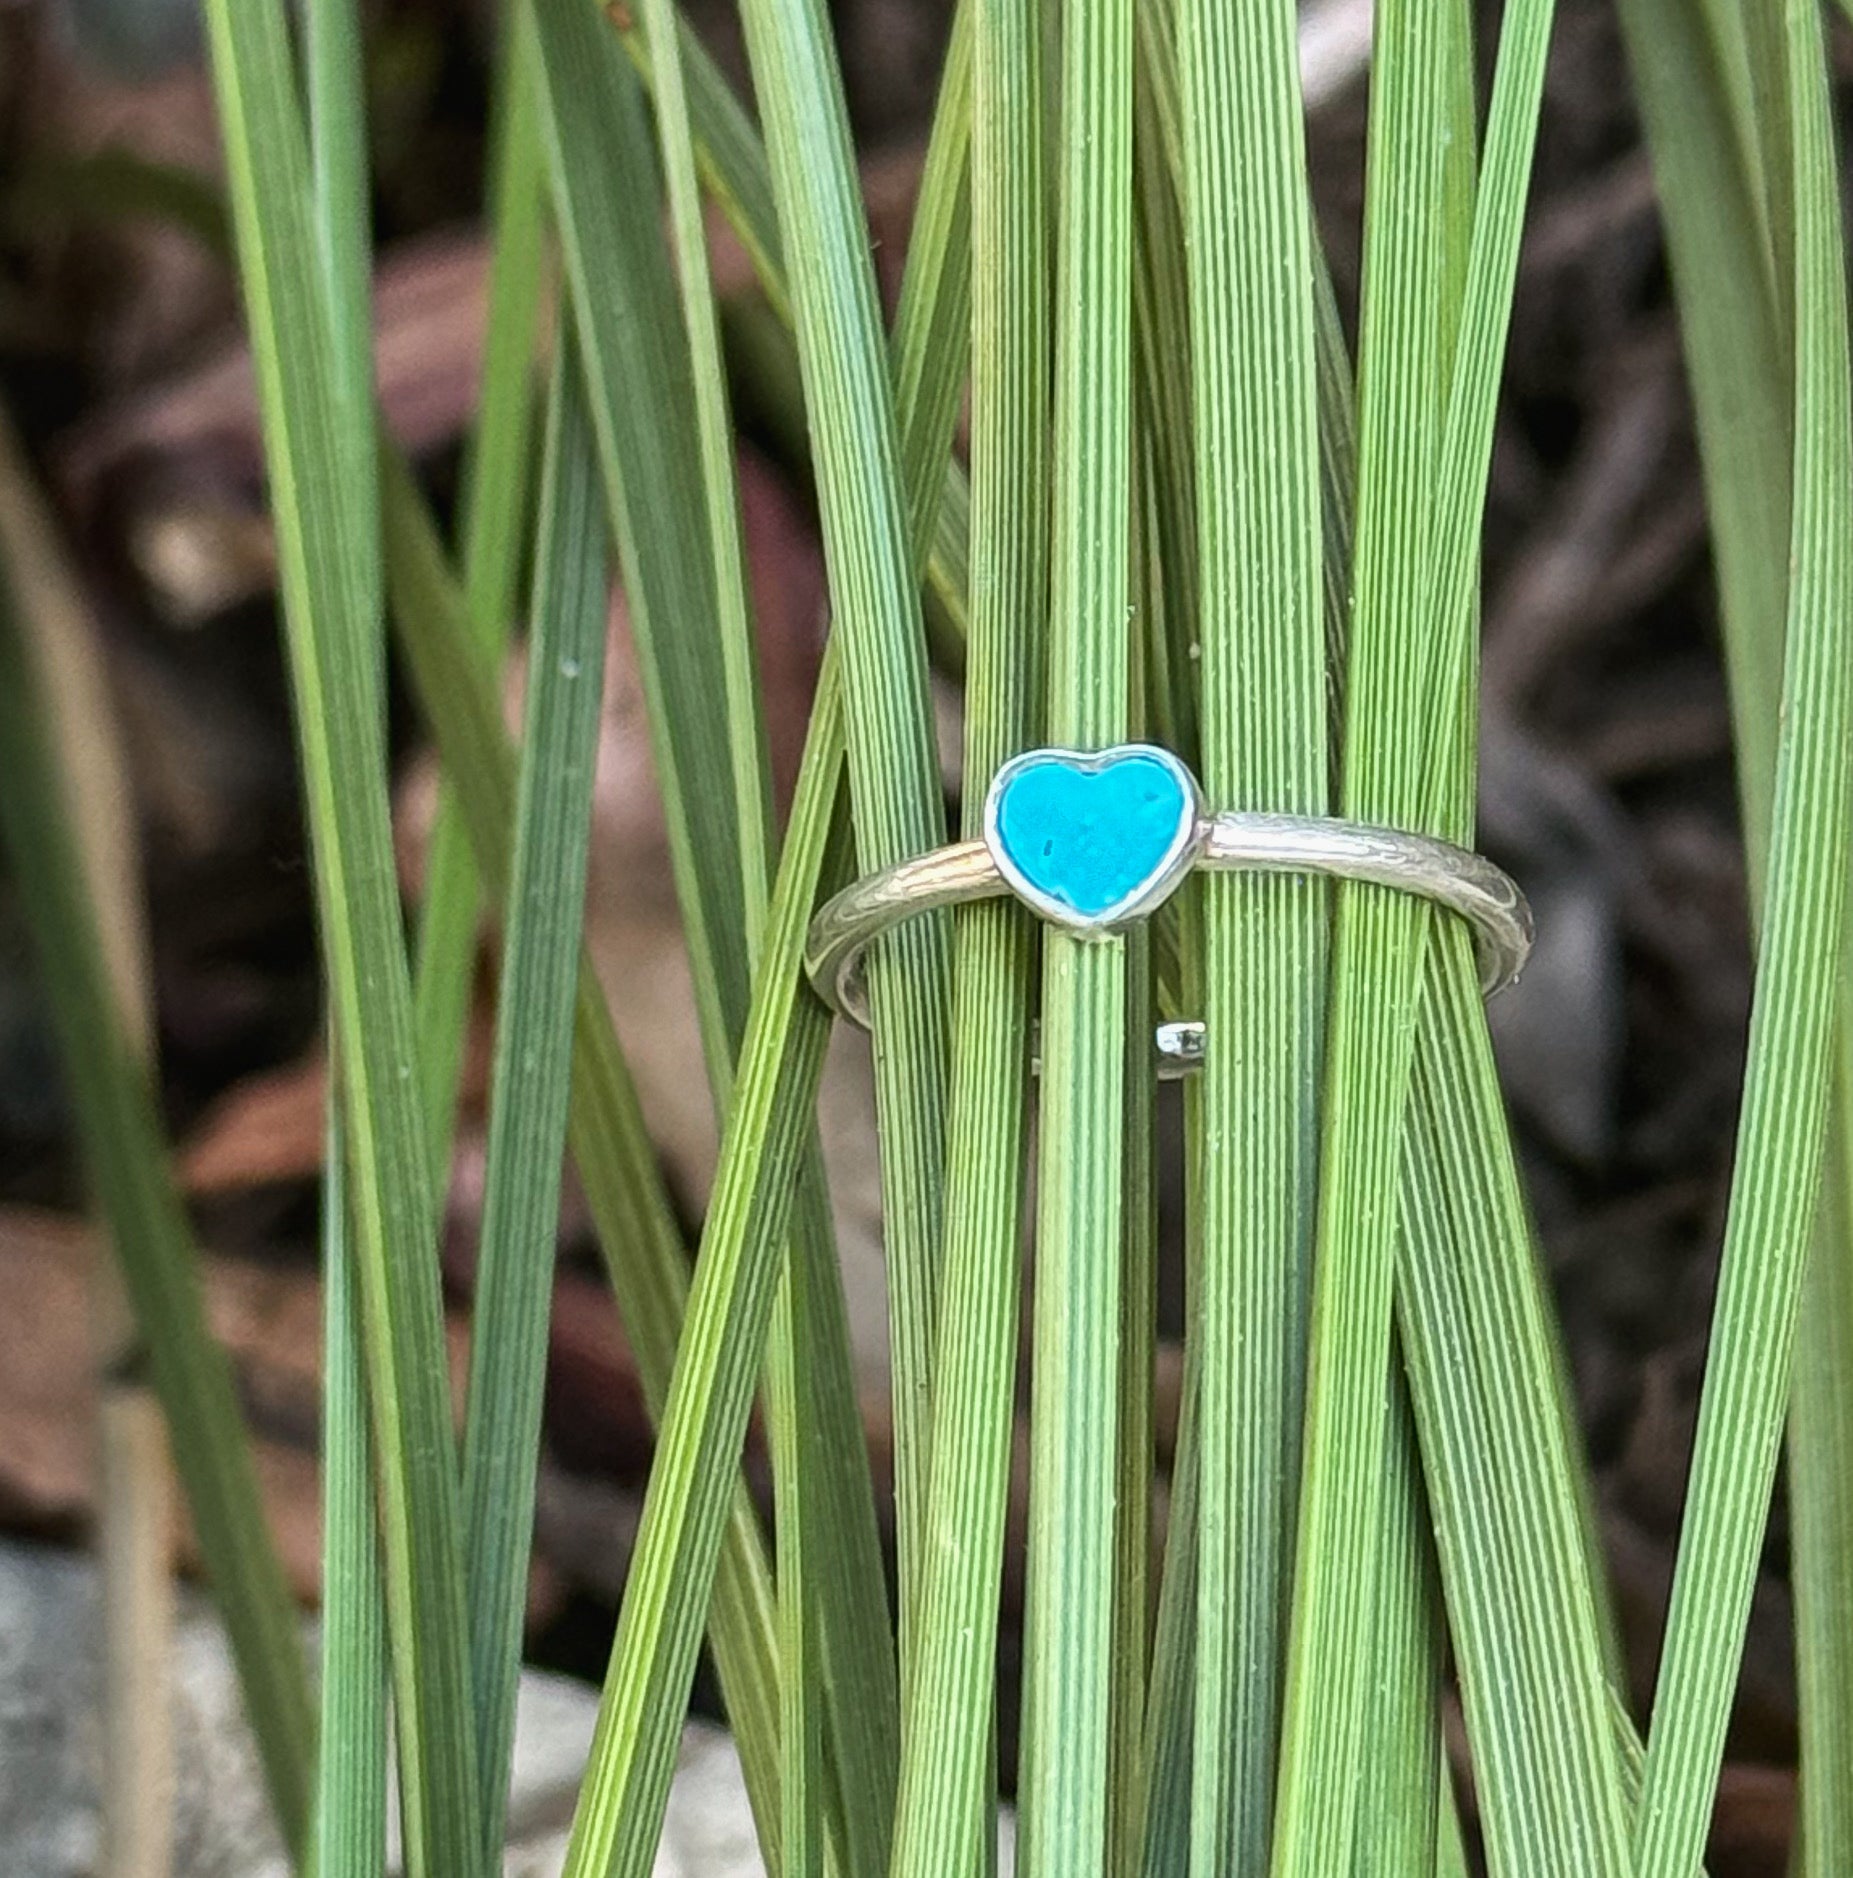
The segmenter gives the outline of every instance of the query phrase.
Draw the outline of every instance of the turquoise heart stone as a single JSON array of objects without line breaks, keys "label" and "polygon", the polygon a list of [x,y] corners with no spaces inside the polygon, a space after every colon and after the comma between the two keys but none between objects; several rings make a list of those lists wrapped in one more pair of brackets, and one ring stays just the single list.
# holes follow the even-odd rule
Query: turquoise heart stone
[{"label": "turquoise heart stone", "polygon": [[1086,925],[1143,909],[1141,899],[1175,863],[1194,823],[1196,805],[1183,768],[1166,753],[1141,748],[1090,759],[1063,752],[1039,752],[1020,760],[1000,776],[992,800],[989,824],[993,853],[1005,875],[1045,911]]}]

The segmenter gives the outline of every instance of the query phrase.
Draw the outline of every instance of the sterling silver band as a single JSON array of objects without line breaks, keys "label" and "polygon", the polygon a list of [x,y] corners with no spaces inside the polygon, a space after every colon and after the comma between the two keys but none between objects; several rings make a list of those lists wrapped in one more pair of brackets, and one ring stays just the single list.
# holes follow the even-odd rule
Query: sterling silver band
[{"label": "sterling silver band", "polygon": [[[1320,875],[1379,885],[1428,899],[1464,918],[1472,928],[1482,989],[1489,996],[1515,979],[1532,944],[1533,926],[1528,903],[1512,878],[1482,856],[1433,837],[1337,819],[1227,810],[1202,817],[1189,848],[1189,865],[1225,871]],[[955,843],[863,877],[832,898],[815,916],[808,935],[805,968],[812,987],[831,1009],[867,1029],[869,1020],[861,968],[866,949],[887,927],[921,912],[1012,893],[986,841],[972,840]],[[1205,1037],[1202,1022],[1186,1021],[1159,1025],[1155,1043],[1162,1073],[1185,1074],[1201,1063]]]}]

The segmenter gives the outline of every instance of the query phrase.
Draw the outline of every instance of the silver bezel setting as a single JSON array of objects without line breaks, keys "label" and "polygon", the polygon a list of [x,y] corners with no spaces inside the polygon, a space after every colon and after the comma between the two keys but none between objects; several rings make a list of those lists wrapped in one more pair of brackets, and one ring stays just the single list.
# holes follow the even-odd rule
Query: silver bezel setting
[{"label": "silver bezel setting", "polygon": [[[1175,754],[1157,745],[1130,742],[1094,752],[1047,746],[1022,753],[999,767],[986,794],[982,828],[984,845],[1001,878],[1017,898],[1051,923],[1078,935],[1098,937],[1112,934],[1152,913],[1166,901],[1192,867],[1207,840],[1209,826],[1201,791],[1191,770]],[[1024,770],[1052,763],[1093,775],[1129,758],[1150,758],[1168,769],[1180,783],[1182,802],[1178,822],[1160,864],[1131,892],[1094,915],[1080,913],[1027,878],[1008,853],[998,825],[1002,800],[1013,779]]]}]

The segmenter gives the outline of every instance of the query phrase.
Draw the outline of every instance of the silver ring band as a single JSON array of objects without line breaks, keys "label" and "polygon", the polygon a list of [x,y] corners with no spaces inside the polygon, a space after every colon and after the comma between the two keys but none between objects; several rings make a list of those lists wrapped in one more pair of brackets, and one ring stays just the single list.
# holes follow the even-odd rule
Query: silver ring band
[{"label": "silver ring band", "polygon": [[[1185,850],[1190,865],[1225,871],[1318,875],[1378,885],[1429,899],[1466,919],[1473,931],[1482,990],[1489,996],[1515,979],[1533,943],[1529,905],[1514,881],[1486,858],[1437,838],[1345,820],[1255,812],[1229,811],[1197,817]],[[866,948],[890,925],[919,913],[1019,891],[1000,868],[991,841],[968,839],[865,876],[834,896],[816,915],[809,930],[804,967],[813,989],[832,1010],[867,1029],[869,1020],[861,968]],[[1163,1072],[1184,1074],[1201,1063],[1205,1035],[1201,1021],[1161,1024],[1155,1042]]]}]

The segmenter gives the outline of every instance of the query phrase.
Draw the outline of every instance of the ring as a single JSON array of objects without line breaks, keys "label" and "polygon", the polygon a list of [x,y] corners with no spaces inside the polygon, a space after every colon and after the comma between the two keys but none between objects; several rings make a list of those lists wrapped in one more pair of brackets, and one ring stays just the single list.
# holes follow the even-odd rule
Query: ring
[{"label": "ring", "polygon": [[[836,1013],[869,1028],[862,964],[868,946],[889,926],[928,910],[1012,894],[1052,924],[1084,937],[1113,934],[1158,909],[1193,868],[1331,877],[1379,885],[1426,898],[1465,919],[1472,928],[1482,989],[1488,996],[1515,980],[1533,943],[1531,910],[1514,880],[1484,857],[1437,838],[1343,819],[1245,811],[1209,812],[1193,774],[1174,754],[1155,745],[1126,744],[1093,753],[1048,747],[1021,754],[1000,767],[986,796],[982,839],[955,843],[867,875],[838,893],[818,911],[809,929],[804,969],[815,992]],[[1184,1074],[1200,1065],[1205,1042],[1201,1021],[1160,1024],[1154,1040],[1162,1074]]]}]

